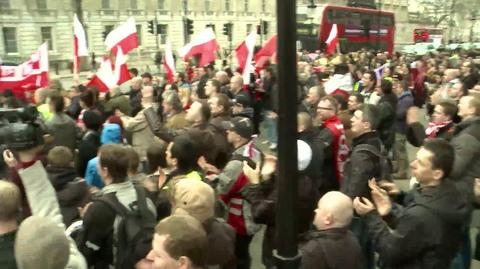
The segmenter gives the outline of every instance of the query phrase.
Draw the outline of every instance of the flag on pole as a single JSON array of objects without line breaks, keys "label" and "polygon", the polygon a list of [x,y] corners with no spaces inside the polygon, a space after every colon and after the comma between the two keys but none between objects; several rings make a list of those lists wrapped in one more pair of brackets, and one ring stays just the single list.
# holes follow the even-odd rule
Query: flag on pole
[{"label": "flag on pole", "polygon": [[389,64],[387,63],[379,67],[374,70],[376,77],[377,82],[380,86],[381,79],[382,79],[385,68],[389,66]]},{"label": "flag on pole", "polygon": [[273,60],[276,56],[277,46],[277,35],[273,35],[267,42],[255,55],[255,66],[257,69],[261,69],[265,68],[267,61],[273,58]]},{"label": "flag on pole", "polygon": [[117,85],[117,81],[115,77],[114,73],[112,69],[112,64],[110,59],[108,58],[103,58],[99,68],[96,73],[86,85],[87,87],[92,86],[96,87],[100,92],[106,92],[111,88]]},{"label": "flag on pole", "polygon": [[110,32],[105,39],[105,43],[107,47],[107,50],[111,51],[115,56],[117,52],[116,50],[119,46],[125,55],[132,50],[138,47],[138,40],[136,27],[134,18],[130,17],[126,22]]},{"label": "flag on pole", "polygon": [[238,63],[242,71],[244,84],[248,85],[250,80],[250,74],[253,69],[251,64],[252,60],[257,36],[256,32],[252,31],[247,37],[236,49],[236,54]]},{"label": "flag on pole", "polygon": [[333,24],[329,35],[326,41],[327,49],[326,47],[326,52],[329,56],[330,55],[334,53],[338,43],[338,31],[337,24]]},{"label": "flag on pole", "polygon": [[73,25],[74,37],[74,74],[78,74],[80,70],[80,61],[79,57],[84,56],[88,56],[88,52],[86,36],[84,29],[78,18],[76,14],[74,14],[74,21]]},{"label": "flag on pole", "polygon": [[131,76],[126,63],[127,59],[127,56],[123,54],[123,52],[121,48],[117,48],[117,53],[115,61],[114,77],[117,85],[120,85],[127,81],[131,80]]},{"label": "flag on pole", "polygon": [[164,67],[166,71],[167,75],[167,79],[170,84],[174,82],[175,66],[172,49],[171,46],[170,42],[167,42],[165,49]]},{"label": "flag on pole", "polygon": [[49,68],[48,55],[48,43],[44,42],[36,52],[31,55],[30,59],[18,66],[0,66],[0,91],[7,89],[12,89],[16,96],[23,98],[25,90],[33,90],[40,87],[48,87],[48,72]]},{"label": "flag on pole", "polygon": [[216,40],[212,27],[208,27],[201,32],[189,43],[183,47],[178,50],[180,56],[186,61],[190,58],[194,56],[200,56],[199,66],[205,66],[216,60],[216,53],[219,49],[219,46]]}]

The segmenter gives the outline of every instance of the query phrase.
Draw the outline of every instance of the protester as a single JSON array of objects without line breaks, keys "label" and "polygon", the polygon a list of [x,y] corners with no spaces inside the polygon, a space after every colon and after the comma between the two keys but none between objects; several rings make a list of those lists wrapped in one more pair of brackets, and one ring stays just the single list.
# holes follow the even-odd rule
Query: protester
[{"label": "protester", "polygon": [[415,194],[412,202],[404,208],[398,205],[393,206],[386,192],[377,185],[374,180],[370,180],[371,199],[361,196],[355,197],[354,204],[356,212],[364,217],[369,228],[369,235],[376,242],[375,248],[379,255],[380,264],[386,268],[449,268],[451,262],[460,246],[462,231],[468,217],[468,205],[454,185],[448,178],[453,168],[455,155],[453,147],[443,140],[439,139],[434,139],[426,142],[418,152],[416,159],[412,163],[412,173],[420,183],[420,187],[414,190]]},{"label": "protester", "polygon": [[358,268],[362,257],[360,246],[356,238],[348,228],[353,216],[353,204],[351,199],[347,196],[339,192],[332,191],[327,193],[319,200],[317,209],[315,209],[315,217],[313,223],[316,229],[304,236],[306,241],[300,250],[302,254],[302,258],[301,269],[307,269],[339,268],[350,269]]}]

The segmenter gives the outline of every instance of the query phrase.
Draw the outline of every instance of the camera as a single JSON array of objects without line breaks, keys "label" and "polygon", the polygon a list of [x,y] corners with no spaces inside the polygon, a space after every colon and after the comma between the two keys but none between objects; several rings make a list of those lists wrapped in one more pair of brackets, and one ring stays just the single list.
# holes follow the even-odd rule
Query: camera
[{"label": "camera", "polygon": [[37,121],[38,117],[38,112],[35,106],[26,106],[26,107],[15,109],[0,109],[0,145],[16,151],[27,150],[35,147],[44,143],[43,136],[43,130]]}]

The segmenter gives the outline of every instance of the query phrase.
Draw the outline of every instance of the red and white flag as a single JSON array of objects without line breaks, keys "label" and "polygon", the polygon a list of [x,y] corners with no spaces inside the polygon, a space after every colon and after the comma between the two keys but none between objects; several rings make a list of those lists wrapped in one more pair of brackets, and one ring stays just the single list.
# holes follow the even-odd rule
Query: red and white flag
[{"label": "red and white flag", "polygon": [[84,29],[82,25],[78,19],[76,14],[74,14],[73,30],[74,34],[74,72],[75,74],[79,73],[80,69],[80,61],[79,57],[84,56],[88,56],[88,52],[86,36]]},{"label": "red and white flag", "polygon": [[36,52],[31,55],[30,59],[18,66],[0,66],[0,91],[7,89],[11,89],[15,94],[16,96],[23,97],[26,90],[33,90],[40,87],[48,87],[48,72],[49,68],[48,55],[48,43],[44,42]]},{"label": "red and white flag", "polygon": [[272,36],[267,42],[255,55],[255,66],[257,69],[261,69],[265,68],[267,61],[268,61],[273,58],[274,60],[276,56],[277,46],[277,35]]},{"label": "red and white flag", "polygon": [[166,45],[165,50],[164,68],[165,68],[167,76],[167,80],[170,84],[174,82],[175,66],[172,50],[170,42],[169,41]]},{"label": "red and white flag", "polygon": [[178,50],[180,56],[186,61],[190,58],[194,56],[199,56],[199,66],[205,66],[216,60],[216,53],[219,49],[219,46],[216,40],[212,27],[208,27],[197,35],[190,43],[183,47]]},{"label": "red and white flag", "polygon": [[338,31],[337,24],[333,24],[329,35],[326,41],[327,48],[326,49],[326,53],[329,55],[333,54],[335,52],[338,42]]},{"label": "red and white flag", "polygon": [[251,62],[253,57],[257,34],[253,30],[242,43],[235,49],[238,63],[241,70],[242,70],[243,80],[245,85],[248,85],[250,80],[250,74],[253,70]]},{"label": "red and white flag", "polygon": [[117,85],[117,81],[115,77],[114,73],[112,69],[112,64],[110,59],[108,58],[103,58],[99,68],[96,73],[91,79],[85,86],[89,87],[91,86],[95,87],[101,92],[106,92],[111,88]]},{"label": "red and white flag", "polygon": [[105,43],[107,47],[107,50],[111,51],[115,56],[117,52],[117,47],[121,47],[124,54],[128,54],[132,50],[138,47],[138,40],[136,27],[134,18],[130,17],[126,22],[110,32],[105,39]]},{"label": "red and white flag", "polygon": [[127,81],[131,80],[131,76],[126,63],[127,61],[127,56],[123,54],[122,48],[118,48],[116,57],[115,62],[114,76],[117,85],[120,85]]}]

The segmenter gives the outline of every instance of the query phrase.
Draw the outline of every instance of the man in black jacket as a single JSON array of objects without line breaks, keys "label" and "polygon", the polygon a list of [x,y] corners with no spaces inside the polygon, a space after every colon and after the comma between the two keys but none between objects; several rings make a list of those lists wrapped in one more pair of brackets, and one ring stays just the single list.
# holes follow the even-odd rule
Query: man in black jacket
[{"label": "man in black jacket", "polygon": [[[352,143],[352,151],[349,158],[344,167],[344,179],[341,186],[341,191],[352,199],[356,197],[370,197],[368,182],[371,178],[376,178],[380,179],[382,175],[381,158],[380,158],[382,143],[376,131],[375,131],[379,121],[379,114],[376,106],[368,104],[364,104],[355,112],[351,120],[352,124],[352,132],[354,136]],[[374,268],[374,258],[371,240],[368,239],[368,229],[362,217],[355,216],[352,222],[351,229],[358,239],[364,253],[364,261],[363,268]]]},{"label": "man in black jacket", "polygon": [[379,187],[373,179],[370,183],[372,202],[364,197],[356,197],[353,204],[358,215],[363,215],[369,228],[369,235],[373,240],[383,268],[409,268],[436,269],[449,268],[450,263],[459,249],[463,230],[468,216],[468,207],[466,201],[448,178],[453,168],[455,155],[453,147],[443,139],[433,139],[426,142],[422,148],[418,151],[416,159],[411,163],[412,173],[421,185],[413,192],[413,201],[405,207],[391,203],[386,192]]},{"label": "man in black jacket", "polygon": [[301,247],[302,261],[302,269],[324,269],[331,268],[354,269],[359,267],[361,256],[361,250],[358,242],[355,236],[348,228],[353,216],[353,207],[352,200],[346,195],[336,191],[332,191],[325,194],[318,203],[318,207],[315,211],[315,217],[313,223],[317,230],[310,232],[306,235],[307,242]]}]

